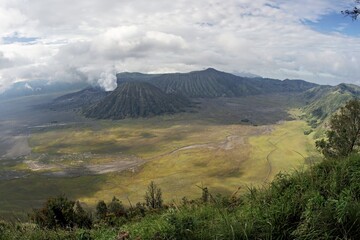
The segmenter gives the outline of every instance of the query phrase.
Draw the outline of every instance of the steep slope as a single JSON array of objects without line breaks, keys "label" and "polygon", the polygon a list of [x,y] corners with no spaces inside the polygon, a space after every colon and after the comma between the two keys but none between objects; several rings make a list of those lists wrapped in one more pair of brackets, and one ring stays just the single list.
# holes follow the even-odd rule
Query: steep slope
[{"label": "steep slope", "polygon": [[96,88],[90,87],[91,88],[86,88],[80,91],[64,95],[57,98],[50,104],[50,107],[56,109],[72,109],[85,107],[100,101],[101,100],[109,94],[109,92],[106,92],[100,88]]},{"label": "steep slope", "polygon": [[91,118],[108,119],[121,119],[129,117],[132,118],[145,117],[170,113],[174,113],[184,111],[186,107],[190,106],[191,104],[189,100],[180,96],[172,94],[167,94],[156,87],[150,84],[142,82],[126,82],[119,85],[113,92],[98,103],[84,110],[84,115]]}]

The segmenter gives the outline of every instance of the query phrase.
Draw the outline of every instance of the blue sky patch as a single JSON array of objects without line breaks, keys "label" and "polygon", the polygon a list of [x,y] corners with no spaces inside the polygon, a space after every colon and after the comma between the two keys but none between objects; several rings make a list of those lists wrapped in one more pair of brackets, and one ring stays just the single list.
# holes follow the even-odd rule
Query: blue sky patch
[{"label": "blue sky patch", "polygon": [[32,37],[21,37],[17,35],[12,35],[14,36],[7,37],[3,37],[2,39],[4,44],[21,43],[29,44],[33,43],[40,38]]},{"label": "blue sky patch", "polygon": [[308,21],[304,21],[304,25],[305,24],[309,26],[313,29],[319,32],[328,34],[329,33],[338,33],[348,35],[354,37],[360,37],[360,21],[353,21],[351,17],[342,15],[340,12],[334,12],[323,16],[321,19],[316,22]]}]

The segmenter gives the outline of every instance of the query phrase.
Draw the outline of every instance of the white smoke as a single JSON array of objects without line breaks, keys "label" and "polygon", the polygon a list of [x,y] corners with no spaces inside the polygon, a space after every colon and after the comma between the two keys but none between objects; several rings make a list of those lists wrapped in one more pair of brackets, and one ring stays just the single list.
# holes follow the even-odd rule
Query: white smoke
[{"label": "white smoke", "polygon": [[104,89],[106,91],[113,91],[117,86],[117,80],[116,73],[113,69],[112,71],[102,72],[100,75],[100,77],[97,82],[98,82],[98,85]]}]

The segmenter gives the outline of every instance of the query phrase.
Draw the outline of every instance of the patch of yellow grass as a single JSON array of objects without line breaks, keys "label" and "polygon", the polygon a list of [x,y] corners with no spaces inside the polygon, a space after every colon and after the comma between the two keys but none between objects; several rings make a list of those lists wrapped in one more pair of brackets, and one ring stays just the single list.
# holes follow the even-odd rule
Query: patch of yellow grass
[{"label": "patch of yellow grass", "polygon": [[101,199],[109,201],[114,195],[126,202],[128,197],[132,202],[142,201],[146,188],[150,181],[155,181],[162,189],[166,200],[178,200],[185,196],[192,198],[200,196],[200,190],[197,186],[208,186],[212,192],[232,193],[241,185],[245,190],[247,185],[261,185],[271,181],[278,172],[302,168],[306,158],[315,153],[312,137],[303,134],[304,129],[308,127],[304,121],[296,120],[268,126],[223,125],[206,123],[199,121],[178,121],[172,124],[156,120],[138,120],[113,122],[107,121],[100,121],[101,125],[98,129],[92,129],[88,127],[81,129],[70,128],[61,130],[57,130],[36,134],[31,139],[31,144],[34,152],[62,154],[95,152],[94,157],[87,160],[89,164],[99,164],[111,161],[122,155],[133,155],[148,161],[134,171],[102,175],[103,181],[92,194],[86,193],[80,199],[92,205]]},{"label": "patch of yellow grass", "polygon": [[303,121],[297,120],[293,121],[285,122],[275,127],[275,129],[271,134],[253,137],[249,137],[249,142],[252,146],[252,150],[250,156],[247,166],[246,173],[246,178],[248,182],[260,182],[263,180],[270,182],[278,172],[287,172],[304,167],[306,158],[318,155],[311,136],[307,136],[303,134],[305,128],[307,128],[307,124]]},{"label": "patch of yellow grass", "polygon": [[178,200],[185,196],[192,198],[200,196],[200,191],[197,185],[208,186],[213,192],[230,193],[234,191],[241,185],[245,190],[247,185],[261,185],[272,180],[276,174],[282,171],[290,171],[304,167],[306,157],[316,153],[311,138],[303,134],[303,129],[307,124],[302,121],[291,121],[272,126],[273,131],[263,134],[264,127],[253,127],[237,125],[229,126],[222,126],[218,131],[235,135],[244,136],[246,141],[242,144],[238,144],[235,148],[226,150],[220,147],[225,138],[213,148],[202,147],[183,150],[154,159],[143,166],[135,173],[111,174],[105,187],[93,195],[81,199],[94,205],[98,199],[110,200],[114,194],[125,200],[129,197],[133,202],[142,201],[146,186],[153,180],[162,187],[166,200],[174,199]]}]

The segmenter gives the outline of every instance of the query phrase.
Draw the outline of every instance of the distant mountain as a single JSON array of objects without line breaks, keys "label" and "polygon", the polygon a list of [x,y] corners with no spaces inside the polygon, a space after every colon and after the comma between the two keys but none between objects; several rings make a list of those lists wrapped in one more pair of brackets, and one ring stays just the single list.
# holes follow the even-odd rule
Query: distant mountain
[{"label": "distant mountain", "polygon": [[304,109],[313,125],[314,126],[323,122],[324,122],[341,107],[345,105],[345,103],[351,99],[360,97],[360,87],[355,85],[349,84],[340,84],[336,86],[319,86],[309,90],[303,93],[302,97],[306,102]]},{"label": "distant mountain", "polygon": [[127,73],[118,74],[118,81],[145,81],[158,87],[167,93],[179,93],[192,98],[205,98],[228,97],[236,97],[261,94],[279,92],[302,92],[318,85],[300,80],[286,80],[282,81],[273,79],[261,78],[249,78],[241,77],[231,74],[219,71],[211,68],[201,71],[196,71],[188,73],[151,74]]},{"label": "distant mountain", "polygon": [[109,93],[98,87],[89,87],[77,92],[72,93],[64,95],[53,100],[53,101],[50,105],[51,108],[58,110],[67,110],[71,109],[82,108],[98,102],[107,96]]},{"label": "distant mountain", "polygon": [[231,74],[218,71],[212,68],[202,71],[196,71],[188,73],[179,73],[163,74],[152,79],[150,82],[160,88],[167,93],[181,93],[192,98],[202,98],[225,97],[232,97],[248,95],[260,94],[261,90],[244,79]]},{"label": "distant mountain", "polygon": [[144,117],[166,113],[174,113],[182,111],[191,104],[188,98],[206,98],[229,97],[239,97],[263,94],[282,93],[301,93],[319,85],[301,80],[280,80],[257,77],[253,78],[246,78],[219,71],[212,68],[204,70],[185,73],[151,74],[135,73],[126,72],[117,74],[118,88],[111,93],[108,94],[97,89],[87,89],[60,97],[53,102],[53,106],[60,109],[73,108],[84,108],[83,112],[85,116],[93,118],[105,118],[120,119],[128,117]]},{"label": "distant mountain", "polygon": [[97,103],[84,110],[84,114],[86,117],[102,119],[116,119],[146,117],[164,114],[170,114],[184,111],[187,107],[191,106],[191,102],[184,97],[173,94],[167,94],[158,88],[148,83],[134,81],[136,82],[125,82],[120,84],[113,92]]},{"label": "distant mountain", "polygon": [[47,94],[61,92],[78,90],[90,86],[84,82],[53,82],[45,80],[33,80],[35,81],[30,81],[18,82],[13,84],[7,89],[4,92],[0,93],[0,99],[6,99],[26,96],[37,95]]}]

